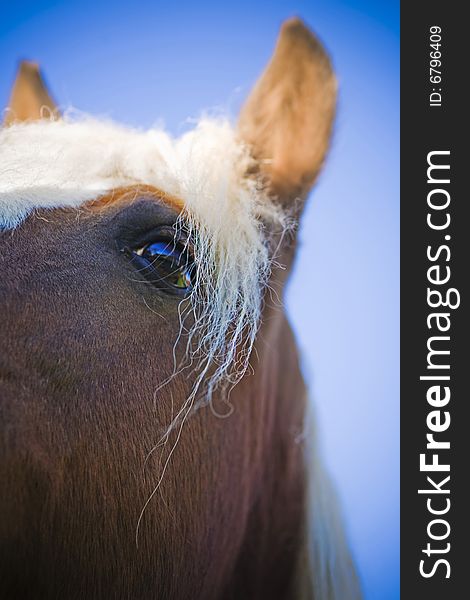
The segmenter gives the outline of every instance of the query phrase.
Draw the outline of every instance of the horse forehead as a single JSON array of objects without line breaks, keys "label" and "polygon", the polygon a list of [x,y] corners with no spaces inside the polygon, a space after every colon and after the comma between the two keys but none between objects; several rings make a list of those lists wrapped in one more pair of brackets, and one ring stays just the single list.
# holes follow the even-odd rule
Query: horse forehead
[{"label": "horse forehead", "polygon": [[144,198],[157,201],[164,204],[179,214],[183,211],[185,204],[182,199],[152,185],[138,184],[129,186],[125,186],[114,189],[89,201],[84,203],[83,207],[91,212],[101,212],[106,210],[131,204],[138,199]]},{"label": "horse forehead", "polygon": [[[3,203],[0,193],[0,230],[13,229],[32,212],[36,214],[43,209],[51,210],[55,212],[70,208],[86,211],[90,216],[94,213],[98,215],[117,209],[122,209],[143,198],[163,204],[174,211],[178,215],[183,211],[185,204],[182,199],[152,185],[136,184],[132,185],[119,187],[98,195],[90,200],[86,199],[78,202],[74,199],[69,203],[65,200],[54,206],[51,202],[50,196],[44,195],[44,203],[37,199],[34,204],[27,208],[27,213],[22,214],[25,207],[20,198],[16,203],[9,198]],[[46,216],[41,218],[47,221]]]}]

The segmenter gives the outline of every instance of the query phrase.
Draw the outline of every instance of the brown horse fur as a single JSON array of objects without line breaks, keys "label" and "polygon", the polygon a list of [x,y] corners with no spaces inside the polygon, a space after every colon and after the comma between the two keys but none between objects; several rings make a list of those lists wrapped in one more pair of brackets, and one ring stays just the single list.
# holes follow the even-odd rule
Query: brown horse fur
[{"label": "brown horse fur", "polygon": [[[167,600],[220,599],[309,599],[317,589],[317,600],[358,598],[359,592],[345,547],[336,548],[336,562],[347,561],[341,575],[331,563],[323,573],[311,572],[307,546],[307,476],[303,436],[307,393],[299,368],[296,345],[284,311],[267,296],[251,362],[253,369],[233,389],[229,399],[215,396],[212,411],[207,407],[188,417],[176,446],[176,430],[159,446],[162,432],[191,390],[192,380],[181,373],[155,392],[156,386],[173,373],[173,345],[179,329],[178,299],[158,293],[117,250],[116,240],[128,239],[156,225],[176,223],[181,202],[151,187],[138,185],[131,194],[115,191],[81,207],[34,210],[16,229],[0,233],[1,291],[0,325],[2,350],[0,364],[1,435],[0,558],[0,596],[6,598],[159,598]],[[327,148],[335,105],[335,84],[329,63],[318,41],[298,19],[284,23],[273,60],[242,111],[239,133],[249,144],[273,199],[300,206],[319,170]],[[22,67],[13,92],[8,120],[38,118],[43,104],[54,112],[47,90],[23,81],[26,71]],[[159,489],[143,514],[136,546],[136,525],[142,508],[152,493],[171,450],[172,456]],[[295,243],[291,239],[283,244],[278,261],[291,265]],[[274,269],[270,284],[281,294],[287,271]]]}]

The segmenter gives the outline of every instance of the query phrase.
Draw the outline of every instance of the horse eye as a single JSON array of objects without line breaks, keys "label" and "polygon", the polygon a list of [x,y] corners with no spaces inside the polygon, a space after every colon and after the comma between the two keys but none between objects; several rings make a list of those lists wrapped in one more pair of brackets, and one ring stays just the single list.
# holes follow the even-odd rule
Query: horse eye
[{"label": "horse eye", "polygon": [[176,294],[180,296],[186,296],[192,291],[193,285],[192,280],[193,276],[194,266],[184,248],[173,240],[160,240],[145,245],[139,248],[130,251],[131,259],[135,262],[138,269],[146,278],[157,287]]}]

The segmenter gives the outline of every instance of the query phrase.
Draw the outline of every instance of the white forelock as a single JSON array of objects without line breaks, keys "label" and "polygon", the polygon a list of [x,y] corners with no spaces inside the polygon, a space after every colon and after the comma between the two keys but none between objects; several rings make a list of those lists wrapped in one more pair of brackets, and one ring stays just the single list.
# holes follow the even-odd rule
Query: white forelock
[{"label": "white forelock", "polygon": [[[40,121],[14,125],[0,129],[0,227],[14,227],[36,208],[75,207],[115,188],[135,184],[148,184],[179,197],[194,209],[199,205],[220,199],[220,194],[236,193],[235,187],[240,185],[242,169],[246,166],[246,154],[236,141],[234,131],[227,121],[205,119],[200,121],[195,128],[179,138],[174,138],[158,128],[145,131],[122,127],[113,123],[88,118],[79,120]],[[218,212],[225,207],[219,203]]]}]

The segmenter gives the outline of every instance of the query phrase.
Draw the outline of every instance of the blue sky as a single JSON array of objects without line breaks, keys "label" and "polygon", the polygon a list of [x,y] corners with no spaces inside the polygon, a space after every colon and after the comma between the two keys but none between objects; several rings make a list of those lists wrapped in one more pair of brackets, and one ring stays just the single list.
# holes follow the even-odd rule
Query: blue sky
[{"label": "blue sky", "polygon": [[339,107],[333,145],[325,171],[311,196],[302,225],[300,251],[288,293],[288,308],[303,354],[304,370],[317,406],[325,456],[339,491],[367,600],[399,598],[399,106],[399,2],[336,0],[232,2],[144,2],[136,3],[72,1],[9,3],[3,7],[0,25],[0,105],[5,107],[18,59],[27,58],[39,61],[58,103],[141,127],[163,122],[174,134],[187,128],[187,119],[214,108],[234,115],[269,58],[281,21],[288,16],[301,15],[318,33],[331,53],[340,84]]}]

